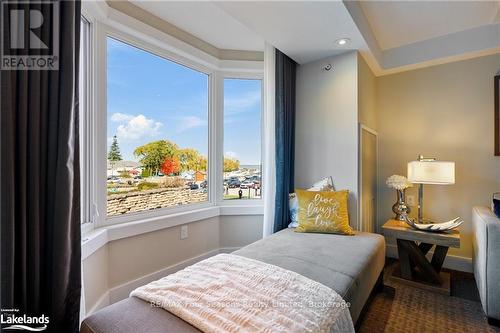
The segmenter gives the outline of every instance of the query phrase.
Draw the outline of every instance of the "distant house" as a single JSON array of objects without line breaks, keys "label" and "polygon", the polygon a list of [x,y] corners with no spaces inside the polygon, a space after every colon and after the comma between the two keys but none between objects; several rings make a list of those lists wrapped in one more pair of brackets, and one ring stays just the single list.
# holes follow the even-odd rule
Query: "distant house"
[{"label": "distant house", "polygon": [[206,180],[206,172],[202,171],[195,171],[197,172],[191,171],[185,171],[187,172],[182,172],[180,175],[181,178],[188,181],[200,182]]},{"label": "distant house", "polygon": [[196,171],[194,174],[195,183],[196,182],[200,182],[205,180],[206,178],[206,172],[200,171]]},{"label": "distant house", "polygon": [[127,171],[131,174],[134,175],[140,174],[142,171],[142,167],[141,163],[133,161],[129,161],[125,160],[120,161],[112,162],[108,160],[107,163],[107,174],[108,176],[113,175],[117,176],[120,172]]},{"label": "distant house", "polygon": [[188,181],[192,181],[194,178],[194,174],[193,172],[185,171],[186,172],[182,172],[180,175],[181,178]]}]

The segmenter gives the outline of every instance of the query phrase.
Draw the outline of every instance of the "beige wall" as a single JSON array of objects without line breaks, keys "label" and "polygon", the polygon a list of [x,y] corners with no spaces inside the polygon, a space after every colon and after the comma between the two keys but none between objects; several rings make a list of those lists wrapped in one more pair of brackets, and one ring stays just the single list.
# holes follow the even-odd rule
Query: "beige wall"
[{"label": "beige wall", "polygon": [[[385,179],[392,174],[406,175],[407,162],[415,159],[418,153],[456,162],[456,184],[451,186],[426,186],[425,197],[425,211],[427,216],[439,220],[448,220],[458,215],[466,220],[461,230],[463,235],[461,249],[451,249],[451,254],[468,258],[472,257],[471,240],[471,210],[474,205],[489,205],[492,193],[500,190],[500,157],[493,157],[493,77],[500,69],[500,54],[425,68],[379,77],[374,76],[362,57],[353,53],[343,55],[299,66],[297,74],[296,166],[295,177],[297,187],[304,187],[326,175],[333,174],[336,187],[349,189],[356,193],[358,177],[358,150],[357,121],[378,131],[377,223],[380,227],[392,214],[391,208],[396,199],[394,191],[386,188]],[[329,72],[323,71],[323,66],[329,63],[333,64],[334,70]],[[416,198],[416,188],[407,191]],[[356,206],[355,200],[351,200],[350,212]]]},{"label": "beige wall", "polygon": [[[493,110],[493,77],[500,69],[500,54],[490,56],[430,67],[377,78],[377,127],[379,135],[379,175],[378,179],[379,199],[379,226],[392,216],[391,207],[395,200],[395,191],[386,188],[384,179],[393,174],[406,175],[407,162],[413,160],[420,154],[456,162],[456,184],[449,186],[428,185],[425,189],[425,212],[428,217],[443,221],[458,216],[464,217],[465,222],[461,229],[463,236],[460,249],[450,251],[455,255],[471,257],[471,208],[476,205],[489,206],[492,193],[500,191],[500,157],[493,157],[493,137],[494,133]],[[416,196],[416,187],[409,192]]]},{"label": "beige wall", "polygon": [[251,243],[258,239],[262,238],[263,226],[263,215],[250,215],[246,216],[220,216],[220,247],[223,248],[241,247]]},{"label": "beige wall", "polygon": [[104,295],[109,288],[108,283],[108,247],[104,246],[99,249],[90,256],[84,260],[82,265],[83,271],[84,289],[83,287],[85,302],[85,310],[88,311],[98,302],[102,295]]},{"label": "beige wall", "polygon": [[[360,138],[359,147],[360,151],[359,160],[359,196],[360,214],[360,230],[371,232],[378,231],[376,226],[377,204],[377,137],[365,128],[360,130]],[[362,56],[358,52],[358,118],[360,123],[372,130],[377,130],[377,112],[376,78]]]},{"label": "beige wall", "polygon": [[109,252],[109,286],[113,287],[153,272],[157,271],[185,260],[218,248],[219,246],[219,226],[218,217],[191,223],[188,226],[188,239],[180,240],[180,226],[165,229],[136,236],[113,241],[108,244]]},{"label": "beige wall", "polygon": [[[296,126],[295,149],[295,185],[299,188],[306,188],[323,177],[332,176],[337,189],[348,189],[350,193],[350,205],[349,210],[351,225],[355,226],[357,219],[358,163],[358,131],[357,52],[350,52],[338,56],[298,66],[296,88]],[[323,67],[330,63],[334,68],[326,72]]]},{"label": "beige wall", "polygon": [[113,241],[102,247],[83,261],[83,269],[86,310],[91,310],[108,290],[185,261],[222,248],[241,247],[262,238],[262,215],[251,215],[247,216],[220,216],[188,224],[188,239],[180,240],[180,226],[165,229]]},{"label": "beige wall", "polygon": [[377,130],[377,118],[376,107],[377,103],[376,86],[376,78],[362,56],[358,52],[358,115],[360,123],[372,129]]}]

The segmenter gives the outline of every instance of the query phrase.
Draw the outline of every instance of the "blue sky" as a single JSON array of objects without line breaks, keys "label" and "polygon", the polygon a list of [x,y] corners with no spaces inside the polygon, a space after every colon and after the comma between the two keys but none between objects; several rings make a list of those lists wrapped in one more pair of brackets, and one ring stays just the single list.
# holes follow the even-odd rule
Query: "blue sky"
[{"label": "blue sky", "polygon": [[[182,148],[194,148],[206,156],[208,149],[208,76],[108,37],[108,57],[107,126],[108,150],[113,134],[117,136],[123,159],[134,160],[133,152],[136,147],[155,140],[166,139],[174,142]],[[224,146],[225,153],[240,160],[241,164],[260,164],[261,150],[260,133],[261,123],[261,82],[257,80],[239,80],[227,79],[224,83],[224,131],[225,135]]]}]

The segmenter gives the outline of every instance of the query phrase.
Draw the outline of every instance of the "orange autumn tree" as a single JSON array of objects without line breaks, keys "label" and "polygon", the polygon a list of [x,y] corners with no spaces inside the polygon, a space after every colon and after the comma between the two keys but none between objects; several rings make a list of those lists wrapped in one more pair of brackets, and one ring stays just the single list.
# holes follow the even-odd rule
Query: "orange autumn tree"
[{"label": "orange autumn tree", "polygon": [[161,170],[163,174],[167,175],[178,174],[180,171],[181,167],[180,162],[178,157],[174,156],[170,158],[166,158],[162,165]]}]

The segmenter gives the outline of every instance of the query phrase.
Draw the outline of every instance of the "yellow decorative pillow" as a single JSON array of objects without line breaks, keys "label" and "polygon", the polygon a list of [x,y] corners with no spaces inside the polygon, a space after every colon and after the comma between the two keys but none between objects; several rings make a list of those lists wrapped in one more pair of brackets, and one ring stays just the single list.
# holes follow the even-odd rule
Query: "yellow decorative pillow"
[{"label": "yellow decorative pillow", "polygon": [[309,191],[297,189],[295,191],[297,196],[299,205],[298,222],[299,224],[295,231],[300,232],[335,233],[350,235],[354,234],[349,224],[348,207],[348,197],[349,193],[347,190],[339,191]]}]

